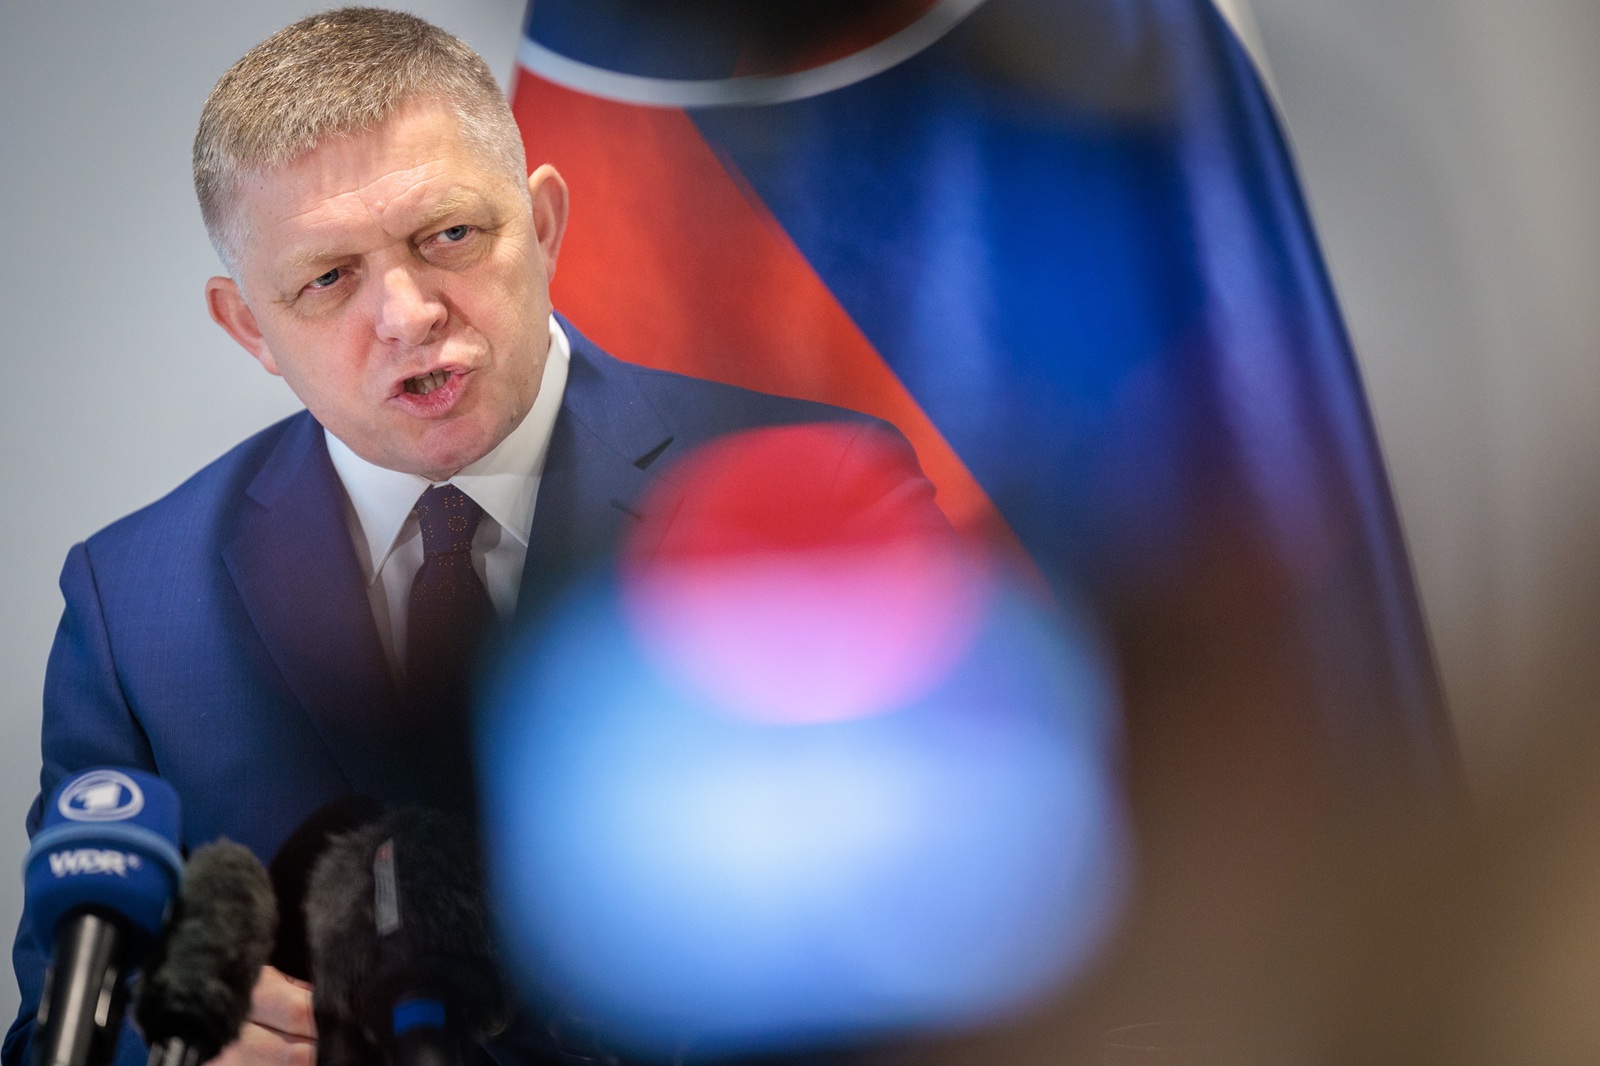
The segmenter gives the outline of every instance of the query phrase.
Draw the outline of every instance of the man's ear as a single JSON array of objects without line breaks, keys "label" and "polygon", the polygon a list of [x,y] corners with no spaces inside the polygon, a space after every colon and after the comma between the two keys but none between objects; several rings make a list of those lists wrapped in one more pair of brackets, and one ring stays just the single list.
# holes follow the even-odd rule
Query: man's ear
[{"label": "man's ear", "polygon": [[531,173],[528,179],[528,186],[531,198],[535,236],[545,259],[546,275],[553,275],[568,217],[568,191],[565,181],[552,165],[543,164]]},{"label": "man's ear", "polygon": [[212,319],[243,347],[271,374],[281,376],[278,368],[253,313],[248,306],[237,284],[231,277],[215,276],[207,281],[205,291],[208,310]]}]

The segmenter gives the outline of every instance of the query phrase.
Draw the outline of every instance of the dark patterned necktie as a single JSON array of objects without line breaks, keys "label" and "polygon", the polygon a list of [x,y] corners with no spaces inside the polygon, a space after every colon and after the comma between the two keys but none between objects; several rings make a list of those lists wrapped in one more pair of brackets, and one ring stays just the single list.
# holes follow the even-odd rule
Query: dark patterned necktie
[{"label": "dark patterned necktie", "polygon": [[405,656],[408,701],[414,712],[430,717],[454,718],[466,704],[470,668],[474,665],[480,641],[493,617],[492,601],[473,567],[471,545],[484,511],[456,486],[447,484],[428,488],[413,509],[420,523],[425,558],[413,581],[409,601]]}]

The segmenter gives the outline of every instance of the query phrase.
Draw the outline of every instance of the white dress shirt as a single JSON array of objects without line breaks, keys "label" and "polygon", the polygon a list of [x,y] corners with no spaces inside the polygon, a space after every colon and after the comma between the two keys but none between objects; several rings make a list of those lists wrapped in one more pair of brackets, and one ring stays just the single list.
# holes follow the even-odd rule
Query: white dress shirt
[{"label": "white dress shirt", "polygon": [[[472,561],[500,618],[508,618],[515,609],[544,462],[566,384],[570,354],[569,340],[551,315],[549,353],[544,365],[539,392],[529,412],[503,441],[483,457],[448,479],[486,512],[473,538]],[[363,459],[330,432],[324,430],[330,457],[345,489],[347,522],[366,578],[370,604],[392,672],[402,678],[410,588],[424,557],[419,523],[411,509],[433,483],[423,476],[382,468]]]}]

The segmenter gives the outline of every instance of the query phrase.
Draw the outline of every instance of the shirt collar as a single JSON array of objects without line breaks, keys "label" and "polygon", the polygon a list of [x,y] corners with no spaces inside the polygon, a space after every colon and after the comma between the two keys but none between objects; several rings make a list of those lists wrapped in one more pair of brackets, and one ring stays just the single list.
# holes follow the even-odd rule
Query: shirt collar
[{"label": "shirt collar", "polygon": [[[526,547],[544,462],[564,392],[570,358],[570,343],[553,315],[549,319],[550,343],[537,396],[529,412],[499,445],[449,479],[493,518],[508,535]],[[370,464],[325,428],[329,456],[349,498],[367,550],[368,581],[375,580],[396,545],[418,497],[433,483],[421,476]]]}]

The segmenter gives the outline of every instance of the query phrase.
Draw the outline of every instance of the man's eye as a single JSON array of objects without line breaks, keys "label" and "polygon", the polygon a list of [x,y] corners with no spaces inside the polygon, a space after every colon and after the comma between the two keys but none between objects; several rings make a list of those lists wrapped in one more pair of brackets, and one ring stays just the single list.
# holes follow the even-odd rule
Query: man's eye
[{"label": "man's eye", "polygon": [[322,289],[327,288],[337,282],[342,275],[342,268],[334,268],[314,279],[309,283],[308,288],[315,289]]},{"label": "man's eye", "polygon": [[457,243],[466,239],[473,227],[463,224],[450,227],[440,232],[437,237],[447,243]]}]

